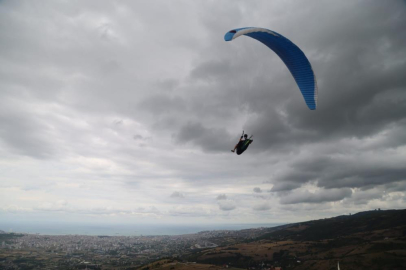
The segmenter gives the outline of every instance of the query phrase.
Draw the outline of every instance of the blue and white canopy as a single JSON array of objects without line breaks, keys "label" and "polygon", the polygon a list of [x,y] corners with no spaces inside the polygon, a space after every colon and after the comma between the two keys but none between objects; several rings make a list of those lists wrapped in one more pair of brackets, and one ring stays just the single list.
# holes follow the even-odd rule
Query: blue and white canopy
[{"label": "blue and white canopy", "polygon": [[317,102],[318,92],[316,78],[310,63],[303,52],[293,43],[288,39],[281,35],[273,31],[263,28],[250,27],[246,28],[241,28],[232,30],[226,33],[224,37],[225,41],[230,41],[242,35],[245,35],[255,39],[261,42],[274,51],[278,55],[288,68],[295,80],[304,98],[306,103],[310,110],[315,110],[317,106]]}]

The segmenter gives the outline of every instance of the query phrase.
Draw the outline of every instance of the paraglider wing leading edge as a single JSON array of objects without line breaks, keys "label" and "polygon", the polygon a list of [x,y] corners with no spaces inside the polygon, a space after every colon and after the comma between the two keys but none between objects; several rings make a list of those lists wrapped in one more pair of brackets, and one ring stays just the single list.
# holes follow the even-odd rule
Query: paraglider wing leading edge
[{"label": "paraglider wing leading edge", "polygon": [[293,43],[288,39],[281,35],[273,31],[263,28],[248,27],[250,28],[241,28],[232,30],[226,33],[224,37],[225,41],[230,41],[242,35],[248,36],[259,41],[274,51],[278,55],[288,68],[295,80],[302,94],[307,105],[310,110],[315,110],[317,106],[318,91],[316,79],[313,70],[309,61],[303,52]]}]

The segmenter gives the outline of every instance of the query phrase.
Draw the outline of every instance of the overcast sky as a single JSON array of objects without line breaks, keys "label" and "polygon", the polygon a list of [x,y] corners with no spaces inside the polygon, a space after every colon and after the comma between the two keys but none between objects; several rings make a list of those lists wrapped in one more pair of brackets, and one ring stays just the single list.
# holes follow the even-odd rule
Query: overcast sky
[{"label": "overcast sky", "polygon": [[[277,223],[303,221],[375,209],[405,209],[406,198],[406,1],[234,1],[0,1],[0,230],[2,222],[44,222],[51,221],[113,223]],[[318,109],[314,112],[308,109],[292,76],[277,55],[262,44],[245,36],[230,42],[224,42],[224,34],[231,29],[247,26],[265,27],[282,34],[300,47],[311,62],[319,87]],[[243,130],[254,135],[254,142],[242,156],[230,153]]]}]

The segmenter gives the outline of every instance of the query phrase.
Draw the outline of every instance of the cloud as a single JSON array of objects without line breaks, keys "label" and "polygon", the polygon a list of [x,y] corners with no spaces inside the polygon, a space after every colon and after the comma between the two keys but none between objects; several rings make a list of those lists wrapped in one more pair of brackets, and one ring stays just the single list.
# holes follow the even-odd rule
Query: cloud
[{"label": "cloud", "polygon": [[[282,191],[286,191],[296,189],[300,187],[301,185],[301,183],[294,183],[286,181],[282,182],[279,182],[275,183],[273,187],[271,189],[272,192]],[[283,181],[282,179],[279,181]],[[305,182],[304,180],[303,183]]]},{"label": "cloud", "polygon": [[262,202],[264,203],[260,203],[253,206],[253,210],[258,211],[266,211],[271,209],[271,207],[269,203],[270,202]]},{"label": "cloud", "polygon": [[218,128],[208,128],[204,127],[201,123],[195,122],[188,122],[181,127],[175,138],[178,144],[192,143],[201,147],[205,150],[213,152],[225,152],[232,144],[230,139],[230,135],[224,129]]},{"label": "cloud", "polygon": [[174,192],[169,196],[172,198],[185,198],[184,194],[180,192],[176,191]]},{"label": "cloud", "polygon": [[78,205],[70,204],[63,200],[59,200],[55,202],[46,201],[42,202],[38,205],[24,208],[16,206],[11,205],[7,205],[1,208],[0,207],[0,211],[15,213],[30,213],[31,215],[37,213],[52,213],[50,214],[61,213],[66,215],[75,214],[87,215],[96,216],[109,216],[122,215],[149,216],[153,216],[162,215],[162,212],[158,210],[155,206],[150,206],[145,208],[141,207],[131,209],[127,208],[118,208],[109,206],[87,207],[83,207],[82,205]]},{"label": "cloud", "polygon": [[256,193],[261,193],[262,192],[261,188],[257,187],[256,187],[252,190]]},{"label": "cloud", "polygon": [[230,211],[236,209],[236,205],[234,201],[228,200],[221,200],[218,202],[219,208],[220,210],[225,211]]},{"label": "cloud", "polygon": [[171,97],[161,93],[158,95],[148,97],[139,104],[139,108],[150,113],[155,115],[170,114],[180,114],[186,111],[186,102],[180,97]]},{"label": "cloud", "polygon": [[[248,216],[257,222],[288,221],[325,217],[375,208],[404,208],[406,128],[406,32],[406,7],[402,1],[360,1],[325,3],[317,1],[275,1],[235,2],[227,1],[180,1],[175,5],[162,1],[158,5],[145,2],[62,3],[52,1],[40,7],[33,1],[3,1],[0,7],[0,33],[2,40],[0,51],[0,145],[1,219],[14,219],[7,211],[26,212],[49,221],[60,215],[79,220],[85,215],[109,217],[117,215],[117,222],[133,217],[164,217],[167,222],[205,222],[204,217],[214,222],[242,222]],[[223,38],[225,32],[236,27],[248,25],[268,27],[285,36],[300,47],[309,59],[318,80],[319,91],[318,110],[310,111],[288,69],[274,51],[247,36],[226,43]],[[237,142],[242,129],[254,136],[255,141],[241,157],[229,152]],[[272,215],[265,211],[272,205]],[[57,203],[61,198],[69,204]]]},{"label": "cloud", "polygon": [[227,200],[227,198],[226,194],[221,194],[217,196],[216,200]]},{"label": "cloud", "polygon": [[209,212],[201,207],[189,206],[176,206],[178,207],[174,207],[168,211],[169,216],[180,217],[189,217],[193,218],[200,217],[204,217],[209,216]]},{"label": "cloud", "polygon": [[0,142],[11,151],[21,155],[25,155],[37,158],[49,158],[54,156],[57,152],[54,143],[49,138],[54,136],[52,131],[53,127],[52,124],[38,116],[47,110],[47,106],[39,105],[37,112],[31,114],[31,109],[33,109],[33,105],[26,101],[16,100],[6,98],[3,99],[0,111]]},{"label": "cloud", "polygon": [[133,135],[133,139],[137,141],[147,141],[151,139],[151,137],[146,137],[139,134],[135,134],[137,135]]},{"label": "cloud", "polygon": [[[379,159],[377,154],[364,151],[354,155],[349,153],[332,156],[323,156],[311,154],[302,159],[292,163],[289,171],[284,172],[283,175],[279,176],[271,191],[279,191],[295,189],[308,182],[317,181],[318,187],[329,188],[342,188],[365,187],[400,181],[406,178],[406,170],[402,163],[403,155],[401,152],[397,153],[390,151],[387,153],[379,151],[381,156]],[[348,151],[353,152],[354,148],[360,147],[350,145]],[[388,159],[381,159],[388,154]]]},{"label": "cloud", "polygon": [[117,119],[113,121],[114,125],[119,126],[123,124],[123,120],[121,119],[119,120]]},{"label": "cloud", "polygon": [[382,199],[385,195],[385,193],[381,185],[380,187],[376,187],[365,191],[361,190],[355,190],[350,198],[347,198],[348,201],[358,205],[368,204],[371,200],[380,199]]},{"label": "cloud", "polygon": [[316,192],[311,192],[304,190],[294,191],[288,194],[281,197],[280,202],[282,204],[289,204],[308,203],[312,203],[314,204],[326,202],[333,202],[343,200],[344,198],[351,197],[352,193],[351,189],[335,189],[325,190],[323,189]]},{"label": "cloud", "polygon": [[137,134],[133,136],[133,139],[136,140],[144,140],[144,137],[138,134]]},{"label": "cloud", "polygon": [[230,211],[235,209],[236,207],[236,205],[234,201],[227,198],[226,194],[219,194],[216,199],[220,210],[225,211]]},{"label": "cloud", "polygon": [[0,207],[0,211],[8,213],[21,213],[30,212],[34,210],[30,208],[21,207],[16,205],[14,205],[7,204]]}]

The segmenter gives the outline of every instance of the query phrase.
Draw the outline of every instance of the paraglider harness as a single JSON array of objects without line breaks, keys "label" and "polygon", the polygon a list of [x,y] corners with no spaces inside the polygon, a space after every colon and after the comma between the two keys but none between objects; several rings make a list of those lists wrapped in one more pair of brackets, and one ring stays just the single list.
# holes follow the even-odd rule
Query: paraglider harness
[{"label": "paraglider harness", "polygon": [[[237,155],[241,155],[248,147],[253,141],[251,138],[254,136],[252,134],[251,136],[243,141],[239,141],[236,151]],[[242,139],[244,135],[244,130],[241,136],[241,140]]]}]

